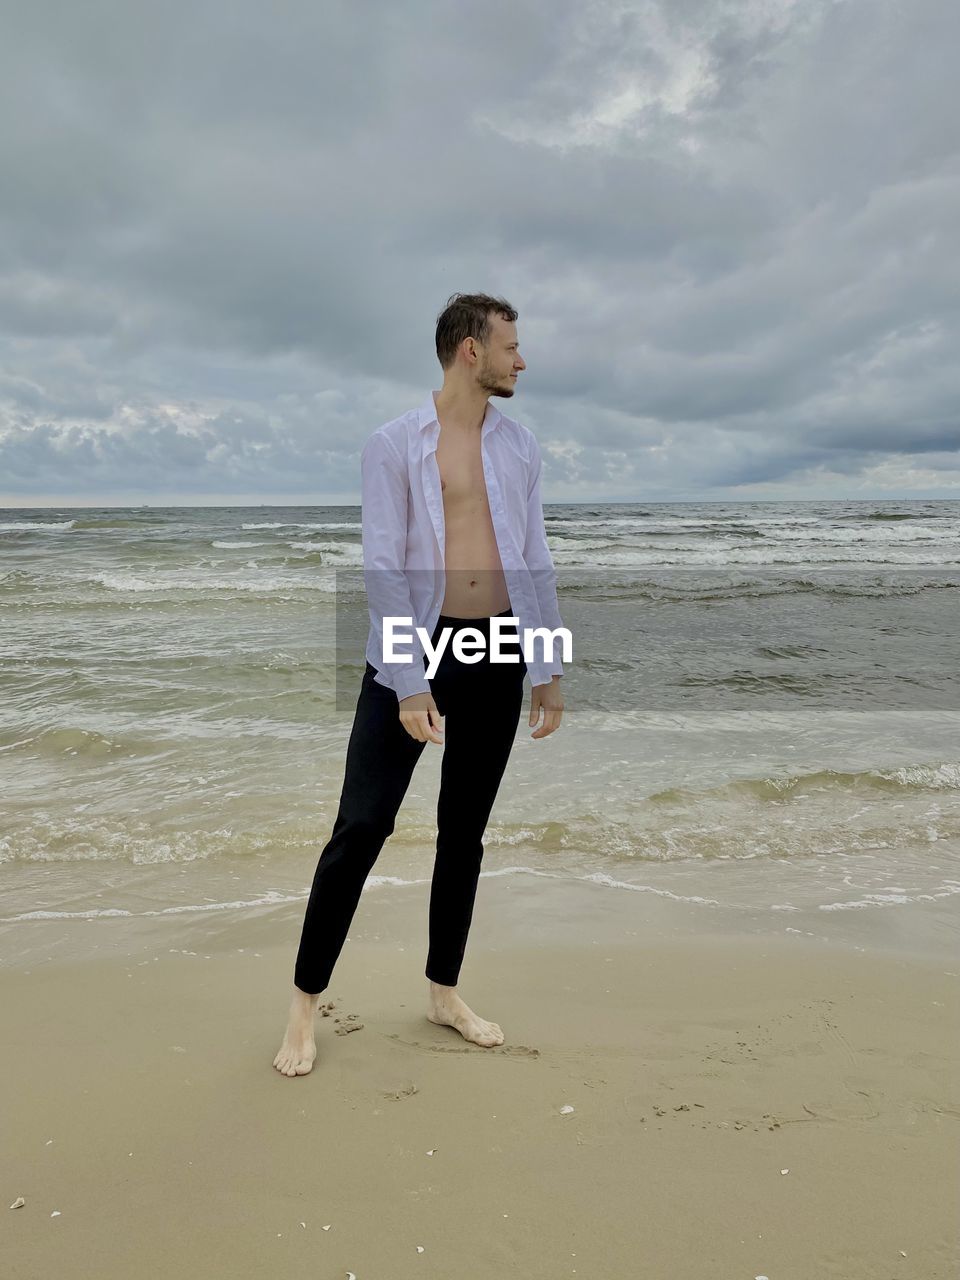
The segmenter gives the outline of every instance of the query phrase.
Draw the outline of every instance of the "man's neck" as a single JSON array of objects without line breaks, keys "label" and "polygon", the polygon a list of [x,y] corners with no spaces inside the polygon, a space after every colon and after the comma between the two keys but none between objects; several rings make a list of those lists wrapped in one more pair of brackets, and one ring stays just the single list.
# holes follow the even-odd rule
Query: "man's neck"
[{"label": "man's neck", "polygon": [[437,415],[442,427],[449,427],[456,431],[471,432],[480,432],[486,415],[489,394],[477,389],[464,389],[445,386],[435,397]]}]

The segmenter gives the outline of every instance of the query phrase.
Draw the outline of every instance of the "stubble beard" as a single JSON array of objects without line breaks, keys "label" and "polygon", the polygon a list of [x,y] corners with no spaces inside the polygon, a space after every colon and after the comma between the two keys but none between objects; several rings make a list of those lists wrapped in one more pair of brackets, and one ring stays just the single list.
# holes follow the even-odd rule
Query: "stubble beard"
[{"label": "stubble beard", "polygon": [[498,381],[489,371],[485,363],[477,374],[477,381],[482,390],[489,394],[504,397],[512,397],[515,389],[511,378],[509,374],[502,375],[502,379]]}]

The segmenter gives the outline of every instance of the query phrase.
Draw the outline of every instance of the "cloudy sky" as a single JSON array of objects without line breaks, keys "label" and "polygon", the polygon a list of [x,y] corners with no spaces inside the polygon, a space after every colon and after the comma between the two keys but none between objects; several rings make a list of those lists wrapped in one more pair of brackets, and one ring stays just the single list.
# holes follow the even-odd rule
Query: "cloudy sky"
[{"label": "cloudy sky", "polygon": [[0,75],[0,506],[357,502],[362,440],[443,382],[433,343],[436,318],[451,292],[486,290],[513,302],[526,371],[505,410],[534,429],[545,451],[545,501],[960,497],[960,153],[955,65],[960,8],[951,0],[486,0],[479,5],[433,0],[190,0],[2,3]]}]

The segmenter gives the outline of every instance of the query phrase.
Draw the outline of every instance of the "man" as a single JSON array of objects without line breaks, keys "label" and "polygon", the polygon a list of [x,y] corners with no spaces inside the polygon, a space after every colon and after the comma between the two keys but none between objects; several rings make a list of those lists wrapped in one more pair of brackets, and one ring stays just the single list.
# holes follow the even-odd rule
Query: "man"
[{"label": "man", "polygon": [[[516,622],[498,621],[515,615],[524,629],[561,626],[556,593],[556,576],[546,541],[540,495],[541,451],[532,433],[488,404],[490,396],[510,398],[525,363],[519,354],[514,310],[506,301],[483,294],[454,294],[437,320],[436,347],[444,376],[442,389],[420,407],[380,427],[365,443],[361,458],[363,555],[370,619],[366,664],[347,750],[343,788],[332,834],[320,856],[304,918],[286,1033],[273,1065],[286,1076],[307,1074],[315,1060],[314,1016],[344,942],[367,876],[388,836],[425,743],[443,744],[436,858],[431,885],[428,958],[429,1020],[453,1027],[467,1040],[486,1047],[504,1043],[502,1029],[470,1010],[456,989],[475,898],[486,827],[519,722],[524,674],[531,676],[530,736],[542,739],[558,729],[564,704],[559,687],[563,666],[546,645],[524,657]],[[441,660],[429,679],[425,646],[412,638],[413,661],[402,662],[384,644],[385,618],[411,618],[406,634],[421,626]],[[501,653],[517,654],[517,662],[491,662],[489,642],[503,630]],[[438,651],[445,628],[448,644]]]}]

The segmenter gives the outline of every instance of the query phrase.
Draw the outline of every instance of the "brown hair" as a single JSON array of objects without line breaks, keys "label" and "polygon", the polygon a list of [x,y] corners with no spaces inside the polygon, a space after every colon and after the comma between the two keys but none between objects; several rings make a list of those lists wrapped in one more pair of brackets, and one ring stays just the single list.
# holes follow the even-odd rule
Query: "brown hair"
[{"label": "brown hair", "polygon": [[444,309],[438,318],[436,329],[436,349],[441,366],[445,371],[453,362],[459,345],[468,336],[484,344],[489,340],[491,327],[488,319],[491,312],[498,313],[505,321],[516,322],[519,313],[504,299],[484,294],[468,294],[458,293],[450,296]]}]

